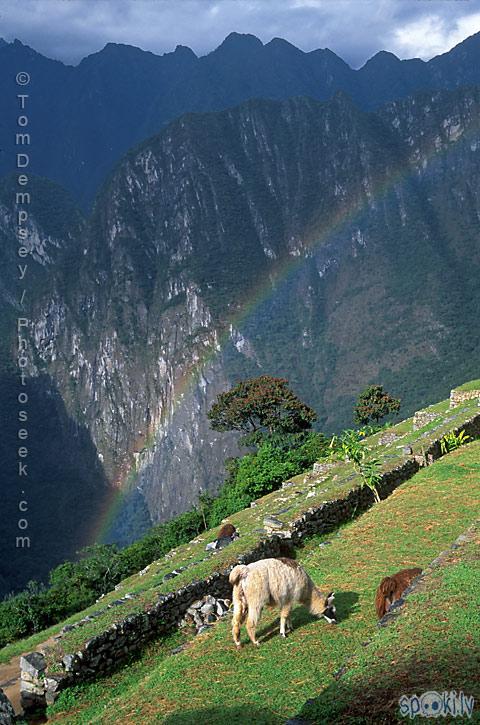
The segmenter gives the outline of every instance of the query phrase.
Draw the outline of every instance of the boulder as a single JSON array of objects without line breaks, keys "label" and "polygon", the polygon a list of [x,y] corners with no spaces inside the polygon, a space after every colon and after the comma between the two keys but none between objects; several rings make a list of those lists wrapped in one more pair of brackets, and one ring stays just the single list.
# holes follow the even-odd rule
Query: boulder
[{"label": "boulder", "polygon": [[46,667],[45,657],[41,654],[37,652],[33,652],[20,658],[20,666],[21,672],[27,673],[34,678],[38,678],[44,674]]},{"label": "boulder", "polygon": [[219,617],[223,616],[228,612],[229,608],[225,600],[217,600],[216,610],[217,614]]},{"label": "boulder", "polygon": [[222,549],[232,543],[233,539],[234,538],[228,537],[222,537],[216,540],[216,549]]},{"label": "boulder", "polygon": [[278,519],[273,516],[266,516],[263,521],[263,524],[265,528],[275,530],[280,530],[284,527],[284,523]]},{"label": "boulder", "polygon": [[331,468],[333,468],[335,464],[334,463],[318,462],[313,464],[313,473],[319,474],[328,472]]}]

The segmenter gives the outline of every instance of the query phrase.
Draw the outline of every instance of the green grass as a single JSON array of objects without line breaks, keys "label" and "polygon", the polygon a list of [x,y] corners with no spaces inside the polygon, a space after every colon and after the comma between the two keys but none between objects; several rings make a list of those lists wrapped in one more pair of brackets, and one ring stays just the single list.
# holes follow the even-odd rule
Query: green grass
[{"label": "green grass", "polygon": [[[52,634],[56,634],[65,623],[73,624],[92,612],[101,609],[127,592],[137,593],[138,597],[129,601],[122,606],[108,609],[98,618],[64,635],[49,659],[51,669],[64,654],[80,650],[87,640],[129,615],[143,610],[156,602],[159,594],[176,590],[193,580],[206,578],[213,572],[226,568],[240,555],[251,550],[259,541],[262,536],[254,530],[262,527],[264,516],[288,507],[290,511],[278,517],[287,523],[295,519],[308,509],[322,502],[348,495],[351,489],[361,484],[361,480],[351,464],[339,462],[328,473],[306,480],[304,473],[291,478],[295,485],[285,490],[278,490],[258,500],[255,508],[248,508],[229,517],[241,532],[241,537],[229,547],[216,553],[205,561],[200,561],[205,555],[205,543],[215,538],[216,529],[198,536],[198,543],[190,542],[178,547],[164,557],[153,562],[148,573],[144,577],[134,574],[122,582],[118,591],[112,591],[99,602],[44,631],[0,649],[0,662],[8,661],[14,655],[30,651]],[[406,445],[412,446],[414,453],[421,453],[433,440],[441,438],[443,434],[459,426],[478,412],[477,400],[469,401],[452,410],[448,400],[430,406],[425,410],[439,414],[437,419],[418,431],[412,430],[412,417],[391,427],[388,432],[395,432],[399,438],[388,446],[377,443],[384,434],[385,430],[367,439],[367,444],[382,463],[382,470],[390,470],[407,459],[402,449]],[[184,564],[193,565],[173,580],[162,583],[163,575]],[[314,496],[307,498],[309,492],[314,492]]]},{"label": "green grass", "polygon": [[24,653],[33,651],[39,644],[41,644],[50,637],[59,633],[60,628],[63,624],[73,622],[78,620],[78,613],[64,623],[54,625],[48,629],[40,631],[29,637],[7,645],[0,650],[0,665],[8,662],[14,657]]},{"label": "green grass", "polygon": [[400,715],[398,700],[405,695],[421,695],[432,690],[440,693],[454,690],[474,697],[476,705],[471,722],[480,722],[480,689],[478,677],[480,633],[478,615],[480,604],[480,591],[478,585],[480,579],[479,528],[474,539],[451,552],[440,568],[433,570],[418,590],[410,595],[401,617],[378,632],[368,647],[361,649],[343,676],[328,687],[319,698],[302,709],[300,715],[311,722],[361,723],[381,723],[406,722]]},{"label": "green grass", "polygon": [[475,390],[480,390],[480,380],[474,380],[466,383],[460,386],[455,388],[455,390],[460,391],[467,392]]},{"label": "green grass", "polygon": [[302,608],[295,609],[293,615],[294,632],[286,641],[278,637],[278,612],[266,610],[258,629],[262,644],[258,650],[247,643],[238,653],[232,645],[229,622],[220,622],[209,632],[196,638],[186,651],[172,657],[165,657],[132,677],[123,671],[96,683],[84,686],[75,693],[75,711],[71,712],[72,692],[63,694],[50,713],[53,722],[84,723],[141,723],[162,722],[174,724],[201,722],[218,725],[228,722],[282,723],[301,708],[307,699],[320,694],[332,684],[332,673],[346,662],[377,629],[373,602],[375,590],[381,577],[399,569],[416,565],[425,567],[478,517],[479,503],[480,443],[475,441],[422,470],[383,501],[330,537],[332,545],[319,548],[319,543],[329,537],[313,537],[298,553],[298,558],[320,586],[335,590],[339,623],[336,627],[314,619]]},{"label": "green grass", "polygon": [[[190,542],[178,547],[163,558],[153,562],[148,573],[141,577],[136,574],[123,581],[119,590],[107,594],[99,604],[95,604],[77,615],[77,620],[113,601],[126,592],[139,593],[138,597],[119,607],[106,610],[100,617],[65,635],[52,657],[60,660],[63,654],[80,650],[87,640],[130,614],[144,610],[156,602],[160,593],[175,591],[193,580],[207,578],[212,572],[222,570],[234,562],[238,556],[251,550],[260,540],[262,536],[254,530],[262,528],[264,516],[289,507],[289,512],[278,517],[286,523],[297,518],[311,507],[317,506],[322,502],[348,495],[351,489],[363,483],[349,463],[339,462],[327,474],[317,476],[316,486],[311,478],[305,482],[305,473],[291,478],[296,484],[287,490],[278,490],[259,499],[255,508],[248,508],[229,517],[241,533],[241,537],[227,548],[219,551],[205,561],[199,561],[205,554],[205,543],[214,539],[217,529],[204,533],[197,538],[198,544]],[[390,445],[379,445],[378,441],[386,431],[378,433],[368,439],[369,446],[382,463],[382,470],[389,470],[405,461],[407,457],[402,450],[403,446],[411,445],[415,453],[420,453],[434,440],[458,426],[478,412],[477,401],[469,401],[453,410],[449,409],[449,400],[427,407],[426,411],[438,413],[439,418],[418,431],[412,431],[412,419],[407,419],[388,430],[396,433],[400,437]],[[193,564],[173,580],[162,583],[163,575],[184,564]],[[312,497],[306,497],[311,490],[316,494]]]}]

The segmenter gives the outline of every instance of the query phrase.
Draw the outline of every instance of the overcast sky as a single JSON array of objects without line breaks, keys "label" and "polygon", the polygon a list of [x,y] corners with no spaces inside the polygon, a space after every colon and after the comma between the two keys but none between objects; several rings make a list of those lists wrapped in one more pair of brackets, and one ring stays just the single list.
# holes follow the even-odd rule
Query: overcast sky
[{"label": "overcast sky", "polygon": [[177,44],[188,45],[200,56],[216,48],[230,31],[254,33],[265,43],[275,36],[287,39],[304,51],[328,47],[354,67],[359,67],[376,52],[383,49],[390,50],[402,58],[419,57],[426,59],[446,51],[465,38],[480,30],[480,0],[0,0],[0,36],[9,41],[17,38],[47,56],[75,64],[84,56],[99,50],[108,42],[127,43],[159,54],[173,50]]}]

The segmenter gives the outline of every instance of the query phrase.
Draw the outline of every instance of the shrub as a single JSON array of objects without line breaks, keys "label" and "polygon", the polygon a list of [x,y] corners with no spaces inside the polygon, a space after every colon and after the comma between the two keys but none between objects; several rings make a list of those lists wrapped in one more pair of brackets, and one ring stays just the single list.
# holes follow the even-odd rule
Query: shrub
[{"label": "shrub", "polygon": [[445,435],[442,439],[440,444],[442,453],[445,454],[457,449],[468,442],[472,438],[468,436],[464,430],[462,430],[457,434],[453,431]]},{"label": "shrub", "polygon": [[343,460],[348,460],[358,465],[363,458],[365,449],[361,442],[365,435],[365,432],[361,430],[351,429],[346,429],[340,437],[334,436],[332,438],[329,446],[331,454],[336,455]]},{"label": "shrub", "polygon": [[368,460],[365,457],[360,463],[358,468],[365,485],[372,490],[376,502],[381,501],[378,493],[377,486],[381,478],[380,462],[375,457]]},{"label": "shrub", "polygon": [[14,596],[10,596],[0,603],[0,646],[19,638],[27,636],[45,627],[48,622],[48,616],[45,610],[45,586],[31,580],[22,592]]}]

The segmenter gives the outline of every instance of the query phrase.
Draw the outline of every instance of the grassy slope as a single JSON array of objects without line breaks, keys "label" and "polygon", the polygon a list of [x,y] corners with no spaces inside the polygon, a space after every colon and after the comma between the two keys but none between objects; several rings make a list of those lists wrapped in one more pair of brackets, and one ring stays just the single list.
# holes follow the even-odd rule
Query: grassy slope
[{"label": "grassy slope", "polygon": [[[80,650],[87,640],[132,613],[142,611],[155,603],[159,593],[174,591],[195,579],[201,579],[234,563],[239,555],[252,549],[262,537],[257,530],[262,527],[264,516],[288,509],[287,513],[277,516],[287,523],[321,502],[348,495],[350,490],[361,483],[360,477],[354,472],[351,464],[340,462],[327,473],[307,480],[303,474],[292,478],[296,485],[291,488],[277,491],[258,500],[256,507],[243,510],[229,517],[241,533],[241,537],[230,546],[205,558],[205,542],[213,540],[217,529],[202,534],[197,541],[186,544],[153,563],[145,576],[133,575],[121,583],[118,590],[107,594],[100,604],[95,604],[69,619],[69,623],[76,622],[86,615],[105,607],[109,603],[128,592],[139,595],[119,607],[105,610],[98,618],[66,634],[58,644],[58,654],[52,654],[52,659],[59,660],[64,654]],[[368,439],[368,444],[381,461],[383,470],[389,470],[400,464],[409,457],[403,453],[403,446],[411,445],[415,453],[420,453],[434,440],[458,426],[478,412],[477,400],[472,400],[451,411],[448,400],[426,408],[440,417],[418,431],[412,431],[412,418],[405,420],[390,429],[400,437],[390,445],[379,445],[378,441],[384,433],[377,434]],[[163,576],[177,567],[188,563],[189,568],[174,579],[162,583]],[[9,649],[10,656],[16,653],[28,651],[30,640],[13,644]]]},{"label": "grassy slope", "polygon": [[465,383],[462,385],[456,388],[456,390],[464,392],[479,391],[480,391],[480,381],[478,380],[474,380]]},{"label": "grassy slope", "polygon": [[408,598],[409,605],[399,619],[388,627],[380,630],[368,648],[361,649],[344,676],[328,688],[318,699],[303,708],[301,716],[312,722],[327,722],[344,723],[359,722],[388,723],[405,721],[399,716],[398,700],[403,695],[421,694],[433,690],[439,692],[455,690],[474,697],[476,704],[471,722],[480,722],[480,687],[478,678],[480,634],[478,615],[480,592],[478,585],[480,574],[480,529],[477,527],[475,538],[449,554],[442,566],[431,573],[423,585]]},{"label": "grassy slope", "polygon": [[[236,653],[230,638],[229,623],[221,622],[206,634],[199,636],[183,653],[167,657],[160,642],[147,650],[151,665],[145,667],[145,657],[114,676],[67,693],[52,710],[52,722],[85,723],[140,723],[163,722],[175,724],[201,722],[221,725],[226,722],[280,723],[300,709],[307,698],[317,695],[331,684],[333,673],[375,632],[374,593],[379,580],[386,574],[408,566],[425,566],[467,528],[478,515],[479,506],[480,442],[475,442],[424,469],[356,521],[344,526],[329,546],[319,547],[321,537],[313,537],[300,552],[298,558],[319,584],[337,591],[337,606],[340,623],[337,628],[313,619],[300,607],[293,612],[294,633],[285,642],[277,634],[278,619],[274,611],[265,611],[259,631],[263,644],[257,651],[249,644]],[[154,659],[158,647],[160,659]]]}]

